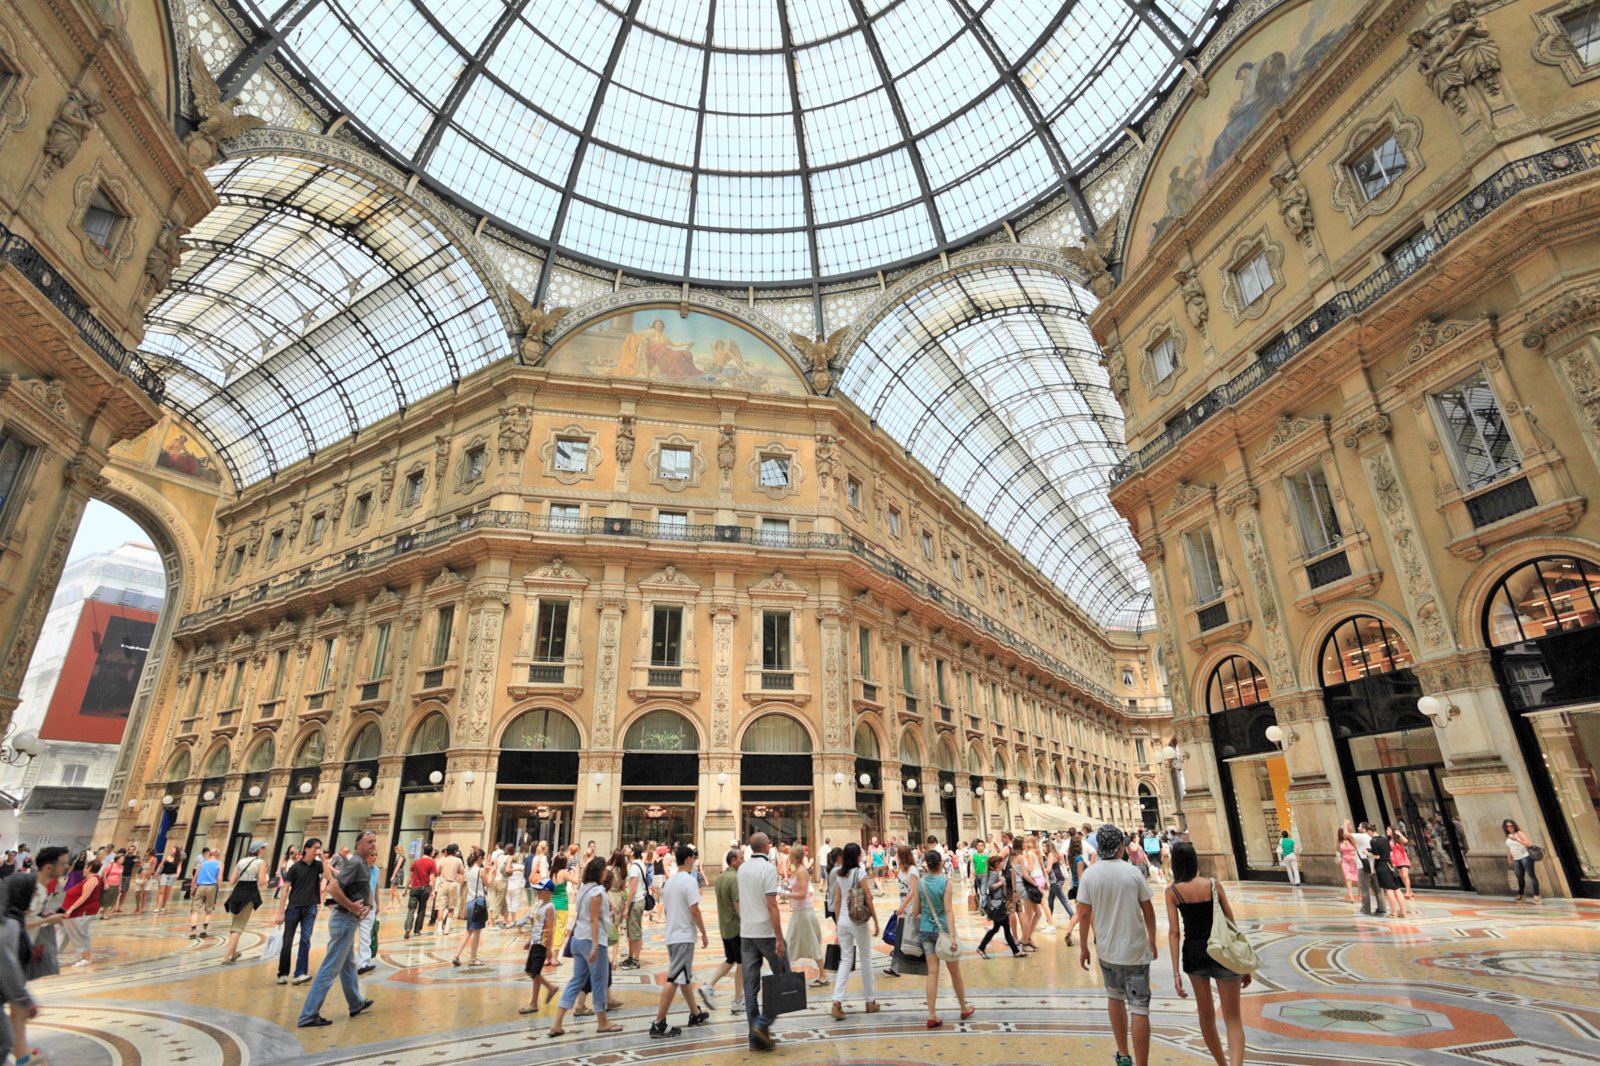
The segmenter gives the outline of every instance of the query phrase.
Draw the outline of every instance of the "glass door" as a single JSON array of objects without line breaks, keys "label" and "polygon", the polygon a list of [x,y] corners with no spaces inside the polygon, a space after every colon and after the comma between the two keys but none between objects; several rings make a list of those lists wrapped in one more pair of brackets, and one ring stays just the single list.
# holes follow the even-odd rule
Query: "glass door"
[{"label": "glass door", "polygon": [[550,803],[503,803],[497,808],[495,840],[503,841],[515,841],[523,852],[530,851],[541,841],[548,842],[552,855],[566,847],[572,840],[574,809],[572,804]]},{"label": "glass door", "polygon": [[764,832],[774,844],[789,843],[810,844],[810,804],[806,802],[790,801],[773,801],[759,802],[745,801],[743,806],[744,841],[757,832]]},{"label": "glass door", "polygon": [[664,802],[656,803],[625,802],[622,807],[621,828],[621,842],[628,843],[655,841],[673,848],[679,843],[694,843],[696,808],[694,802],[676,803]]},{"label": "glass door", "polygon": [[1369,818],[1376,818],[1382,828],[1397,827],[1407,835],[1406,852],[1411,861],[1410,878],[1415,887],[1461,889],[1471,887],[1462,855],[1463,834],[1454,801],[1438,777],[1443,765],[1433,765],[1359,773],[1360,792]]}]

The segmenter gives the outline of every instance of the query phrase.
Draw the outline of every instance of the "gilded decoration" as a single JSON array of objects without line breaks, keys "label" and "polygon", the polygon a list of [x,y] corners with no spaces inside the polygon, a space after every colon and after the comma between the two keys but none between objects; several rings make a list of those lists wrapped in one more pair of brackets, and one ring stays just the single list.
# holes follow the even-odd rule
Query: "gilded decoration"
[{"label": "gilded decoration", "polygon": [[[656,437],[646,457],[649,483],[660,486],[670,492],[680,492],[688,488],[696,488],[701,485],[708,463],[697,442],[682,434],[674,433],[663,437]],[[685,477],[665,476],[661,464],[662,450],[688,451],[689,455],[689,469]]]},{"label": "gilded decoration", "polygon": [[197,167],[208,167],[215,158],[222,144],[246,132],[266,125],[266,121],[254,115],[235,113],[241,105],[237,96],[224,100],[217,84],[207,68],[197,48],[191,48],[189,56],[190,85],[197,126],[183,141],[189,163]]},{"label": "gilded decoration", "polygon": [[[1153,398],[1165,395],[1173,390],[1185,369],[1183,358],[1186,347],[1186,337],[1170,318],[1152,329],[1141,351],[1139,370],[1141,381],[1148,396]],[[1172,367],[1164,376],[1159,376],[1159,371],[1155,364],[1155,351],[1169,339]]]},{"label": "gilded decoration", "polygon": [[[1244,321],[1260,318],[1266,314],[1274,295],[1285,286],[1282,266],[1284,257],[1284,246],[1272,238],[1266,228],[1262,227],[1255,235],[1243,239],[1235,244],[1221,273],[1221,301],[1236,326]],[[1252,301],[1246,301],[1243,295],[1238,271],[1259,255],[1265,256],[1271,279],[1270,285]]]},{"label": "gilded decoration", "polygon": [[1477,85],[1489,96],[1499,96],[1501,63],[1499,46],[1492,38],[1484,21],[1477,17],[1476,4],[1469,0],[1455,0],[1447,12],[1409,35],[1408,40],[1418,51],[1418,69],[1429,89],[1458,115],[1466,115],[1468,107],[1465,91],[1468,86]]},{"label": "gilded decoration", "polygon": [[[92,266],[114,274],[121,266],[132,258],[135,244],[136,221],[131,207],[132,193],[127,183],[120,178],[104,171],[98,162],[73,184],[74,217],[73,233],[78,239],[85,261]],[[101,193],[120,216],[111,228],[108,244],[103,246],[87,231],[85,217],[97,192]]]},{"label": "gilded decoration", "polygon": [[1593,6],[1593,0],[1565,0],[1563,2],[1534,13],[1532,17],[1537,30],[1537,36],[1532,47],[1533,58],[1539,63],[1559,67],[1569,83],[1574,86],[1600,76],[1600,64],[1585,65],[1563,23],[1566,18],[1582,13]]},{"label": "gilded decoration", "polygon": [[[538,453],[544,467],[544,474],[566,485],[574,485],[582,481],[592,481],[601,459],[595,436],[590,430],[580,424],[570,424],[564,427],[551,430]],[[583,446],[577,449],[570,446],[579,442]]]},{"label": "gilded decoration", "polygon": [[[1387,212],[1401,202],[1405,188],[1424,168],[1425,163],[1419,147],[1423,130],[1420,119],[1406,115],[1395,100],[1381,113],[1352,126],[1346,135],[1341,150],[1333,155],[1330,165],[1333,179],[1332,199],[1333,205],[1343,211],[1352,227],[1369,217]],[[1366,199],[1353,173],[1352,160],[1391,133],[1405,160],[1405,168],[1372,198]]]},{"label": "gilded decoration", "polygon": [[3,146],[7,135],[26,126],[30,117],[29,97],[34,77],[28,66],[23,63],[15,34],[4,22],[0,20],[0,146]]}]

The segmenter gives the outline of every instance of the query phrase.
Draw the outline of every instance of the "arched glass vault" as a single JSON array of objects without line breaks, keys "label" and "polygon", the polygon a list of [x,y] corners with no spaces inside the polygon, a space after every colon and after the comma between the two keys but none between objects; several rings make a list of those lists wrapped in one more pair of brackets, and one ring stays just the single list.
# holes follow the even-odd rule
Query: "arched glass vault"
[{"label": "arched glass vault", "polygon": [[1085,321],[1096,302],[1086,290],[1052,271],[993,265],[949,275],[912,294],[872,327],[843,370],[838,387],[883,429],[1095,620],[1106,626],[1138,631],[1154,623],[1146,575],[1130,531],[1108,501],[1108,471],[1125,454],[1123,418]]}]

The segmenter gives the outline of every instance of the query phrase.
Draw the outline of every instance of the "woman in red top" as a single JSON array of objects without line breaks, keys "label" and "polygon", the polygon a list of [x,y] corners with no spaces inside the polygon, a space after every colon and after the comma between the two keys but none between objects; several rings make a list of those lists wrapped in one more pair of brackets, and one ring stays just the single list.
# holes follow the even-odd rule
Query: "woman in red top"
[{"label": "woman in red top", "polygon": [[63,900],[63,921],[61,927],[70,948],[81,951],[81,958],[73,964],[75,968],[89,965],[91,961],[90,928],[99,910],[102,889],[101,864],[99,860],[91,860],[86,867],[84,878],[68,890]]}]

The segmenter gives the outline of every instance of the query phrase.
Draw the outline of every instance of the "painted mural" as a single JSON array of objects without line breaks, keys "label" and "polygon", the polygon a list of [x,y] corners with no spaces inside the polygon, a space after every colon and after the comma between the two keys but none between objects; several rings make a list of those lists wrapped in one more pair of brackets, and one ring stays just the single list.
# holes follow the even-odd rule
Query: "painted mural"
[{"label": "painted mural", "polygon": [[221,480],[220,471],[211,459],[183,428],[174,422],[168,426],[163,446],[155,459],[157,467],[201,480],[211,484],[218,484]]},{"label": "painted mural", "polygon": [[1129,244],[1129,259],[1143,255],[1177,217],[1191,208],[1207,190],[1214,177],[1261,122],[1289,96],[1299,82],[1337,42],[1345,27],[1349,6],[1342,0],[1312,0],[1284,13],[1253,34],[1208,76],[1210,95],[1192,99],[1163,146],[1146,188]]},{"label": "painted mural", "polygon": [[623,378],[675,384],[730,388],[759,393],[804,395],[809,391],[793,365],[769,342],[744,327],[714,315],[693,311],[681,318],[676,308],[660,307],[631,310],[589,323],[561,341],[544,363],[551,371],[582,376]]}]

